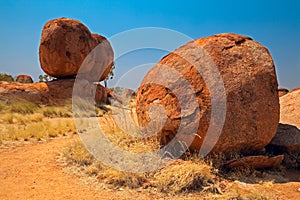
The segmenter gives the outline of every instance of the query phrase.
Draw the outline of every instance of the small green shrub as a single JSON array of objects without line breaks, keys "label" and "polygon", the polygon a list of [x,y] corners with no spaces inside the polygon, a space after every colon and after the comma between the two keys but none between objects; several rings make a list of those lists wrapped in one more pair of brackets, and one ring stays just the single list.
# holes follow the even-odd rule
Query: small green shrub
[{"label": "small green shrub", "polygon": [[39,82],[49,82],[53,80],[56,80],[56,78],[49,75],[45,75],[47,74],[43,75],[39,75],[38,79],[39,77]]},{"label": "small green shrub", "polygon": [[14,82],[14,80],[12,76],[7,74],[1,73],[0,74],[0,81]]}]

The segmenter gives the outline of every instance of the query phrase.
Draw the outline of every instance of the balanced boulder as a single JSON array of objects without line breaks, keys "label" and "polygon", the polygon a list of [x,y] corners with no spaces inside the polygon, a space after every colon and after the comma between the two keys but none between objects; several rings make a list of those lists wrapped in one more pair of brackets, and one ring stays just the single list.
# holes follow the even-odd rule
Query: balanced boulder
[{"label": "balanced boulder", "polygon": [[[190,150],[199,151],[205,139],[218,142],[212,142],[213,149],[210,153],[227,153],[242,152],[246,154],[261,149],[270,142],[274,135],[279,121],[279,100],[277,92],[278,84],[273,60],[268,50],[262,45],[248,37],[235,34],[221,34],[205,38],[197,39],[186,44],[163,58],[148,72],[137,92],[137,115],[141,126],[149,125],[151,117],[148,112],[151,106],[160,105],[165,109],[166,119],[165,123],[161,130],[157,133],[163,146],[174,140],[187,141]],[[220,135],[207,135],[208,129],[223,126],[217,123],[221,116],[213,116],[217,119],[211,123],[212,111],[212,101],[218,102],[222,88],[210,76],[219,73],[223,81],[226,97],[225,116],[225,122]],[[194,104],[192,96],[195,96],[198,111],[191,108]],[[176,133],[183,130],[183,134],[179,135]],[[215,105],[216,111],[221,106]],[[200,123],[195,123],[198,118]],[[190,93],[190,87],[194,92]],[[182,141],[181,146],[185,145]]]},{"label": "balanced boulder", "polygon": [[56,78],[69,77],[75,77],[77,74],[84,60],[94,48],[100,44],[101,47],[96,51],[97,55],[96,61],[90,62],[89,60],[90,65],[85,65],[85,69],[82,70],[84,77],[90,81],[102,81],[107,77],[110,70],[113,65],[113,51],[111,46],[105,37],[96,34],[92,34],[85,25],[76,20],[65,18],[61,18],[57,19],[51,20],[44,25],[40,42],[39,53],[41,67],[45,73]]}]

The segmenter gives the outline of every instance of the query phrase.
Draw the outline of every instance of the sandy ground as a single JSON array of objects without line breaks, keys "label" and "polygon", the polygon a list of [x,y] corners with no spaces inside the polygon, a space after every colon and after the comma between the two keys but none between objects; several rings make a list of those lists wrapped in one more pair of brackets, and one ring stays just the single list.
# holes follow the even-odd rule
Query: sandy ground
[{"label": "sandy ground", "polygon": [[[1,182],[0,197],[1,200],[10,199],[89,199],[156,199],[156,197],[150,194],[132,190],[116,191],[118,190],[95,190],[92,185],[83,184],[77,176],[64,173],[62,166],[57,163],[57,157],[63,147],[74,140],[74,138],[59,138],[47,142],[13,145],[4,146],[0,147],[0,155],[1,159],[0,166],[0,184]],[[271,192],[280,199],[300,199],[300,173],[293,173],[289,175],[295,181],[281,184],[277,183],[270,188]]]},{"label": "sandy ground", "polygon": [[1,182],[0,197],[1,200],[8,199],[86,199],[129,199],[135,195],[132,196],[129,194],[124,195],[123,191],[104,191],[94,190],[91,186],[81,183],[78,177],[69,175],[64,173],[61,166],[56,162],[58,156],[61,149],[73,140],[64,138],[62,139],[57,139],[47,142],[28,144],[24,144],[13,147],[0,148],[0,155],[1,159],[0,166],[0,184]]}]

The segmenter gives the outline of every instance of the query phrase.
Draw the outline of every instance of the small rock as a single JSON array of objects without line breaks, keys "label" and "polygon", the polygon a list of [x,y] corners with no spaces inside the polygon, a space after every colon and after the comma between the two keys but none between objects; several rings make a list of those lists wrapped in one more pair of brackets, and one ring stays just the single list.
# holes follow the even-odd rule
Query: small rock
[{"label": "small rock", "polygon": [[33,81],[31,77],[29,75],[21,74],[22,75],[18,75],[16,79],[16,82],[23,83],[33,83]]},{"label": "small rock", "polygon": [[278,96],[281,97],[287,94],[288,92],[289,94],[289,90],[285,88],[279,88],[278,91]]},{"label": "small rock", "polygon": [[225,166],[229,168],[229,169],[244,168],[259,169],[266,168],[270,168],[278,166],[281,164],[284,158],[283,154],[278,156],[272,157],[271,158],[266,156],[250,156],[232,160],[226,163]]},{"label": "small rock", "polygon": [[146,189],[152,184],[150,182],[146,182],[142,184],[142,188],[145,189]]},{"label": "small rock", "polygon": [[300,129],[299,129],[295,126],[287,124],[282,124],[280,123],[278,127],[277,131],[275,135],[271,141],[269,145],[270,146],[271,146],[274,148],[279,148],[278,150],[286,152],[300,151]]}]

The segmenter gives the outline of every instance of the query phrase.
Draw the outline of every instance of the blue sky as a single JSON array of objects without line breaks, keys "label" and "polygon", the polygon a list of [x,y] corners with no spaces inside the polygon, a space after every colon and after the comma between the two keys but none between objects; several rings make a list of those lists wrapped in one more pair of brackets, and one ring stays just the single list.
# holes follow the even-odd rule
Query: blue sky
[{"label": "blue sky", "polygon": [[[300,87],[300,44],[299,40],[300,32],[300,1],[260,1],[256,0],[250,1],[178,1],[174,0],[128,1],[59,1],[55,0],[49,1],[32,1],[24,0],[6,1],[0,0],[0,21],[1,25],[0,38],[0,72],[16,75],[23,73],[30,74],[36,81],[39,74],[43,74],[39,66],[38,49],[42,27],[50,19],[61,17],[67,17],[80,20],[93,32],[109,37],[126,30],[143,27],[162,27],[178,31],[194,39],[224,32],[232,32],[247,35],[266,46],[270,51],[275,62],[280,86],[291,88]],[[167,52],[159,51],[151,51],[144,54],[140,52],[128,54],[126,58],[120,58],[116,65],[116,77],[139,64],[150,62],[156,63]]]}]

